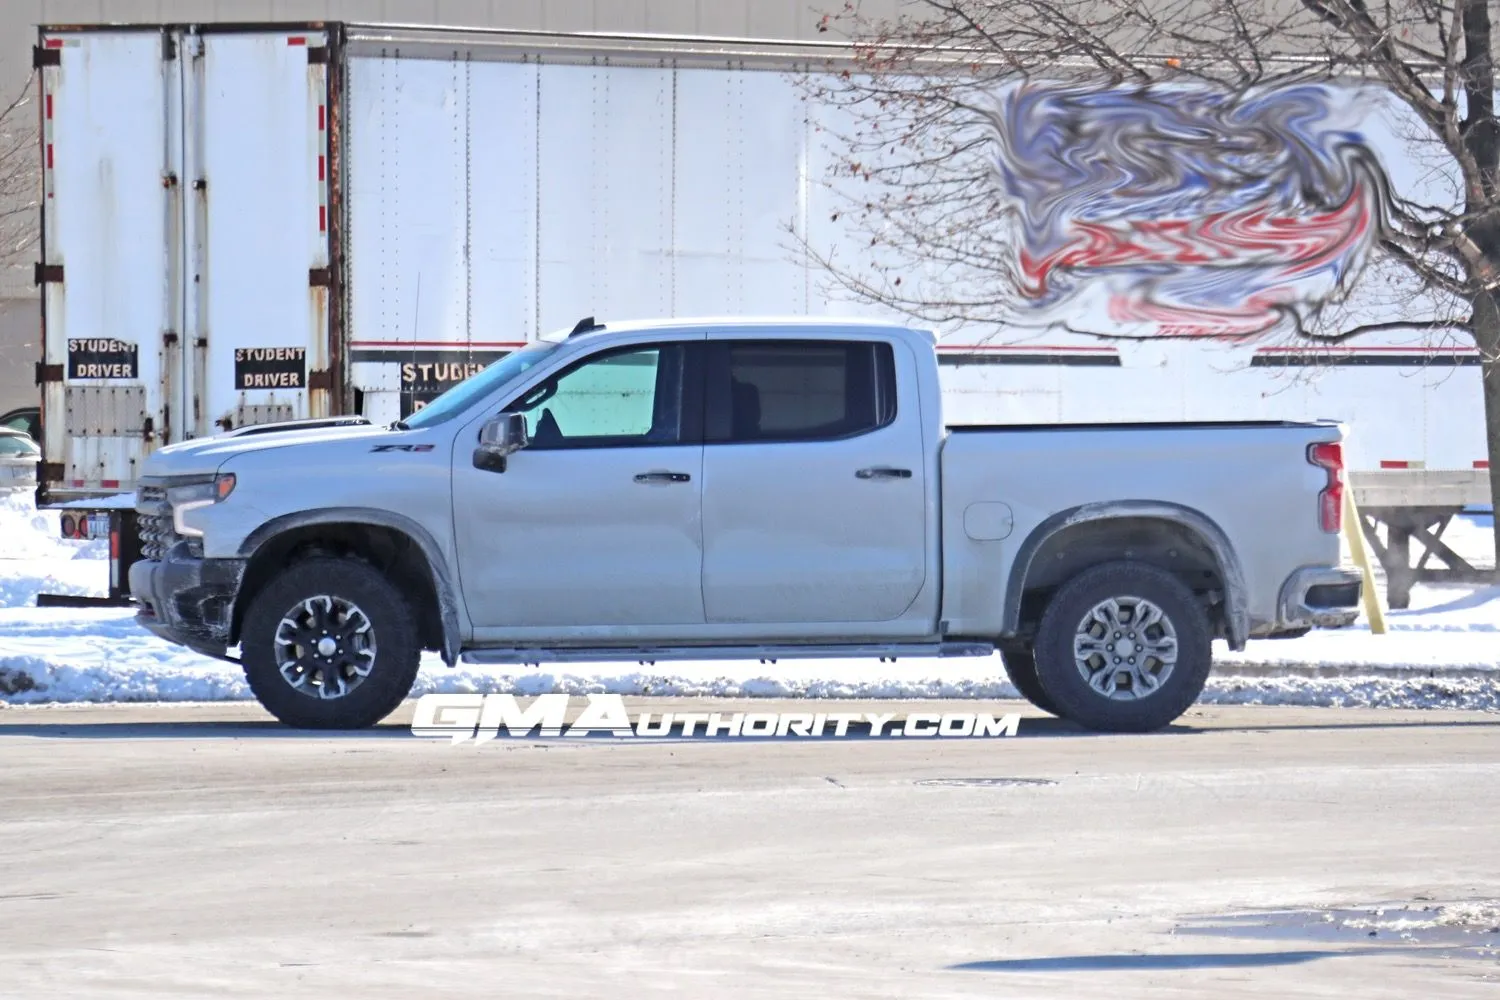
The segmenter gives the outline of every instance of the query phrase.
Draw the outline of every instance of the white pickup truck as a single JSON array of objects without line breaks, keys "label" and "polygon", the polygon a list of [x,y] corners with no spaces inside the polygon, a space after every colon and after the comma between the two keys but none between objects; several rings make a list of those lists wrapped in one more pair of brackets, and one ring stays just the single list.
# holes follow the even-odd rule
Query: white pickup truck
[{"label": "white pickup truck", "polygon": [[410,692],[422,649],[438,650],[447,663],[515,664],[563,661],[1001,655],[1015,687],[1035,705],[1095,730],[1144,731],[1170,724],[1202,693],[1216,636],[1238,650],[1249,640],[1350,624],[1358,612],[1360,576],[1338,569],[1342,487],[1341,430],[1335,422],[1003,427],[945,427],[932,334],[889,324],[807,321],[672,321],[602,326],[591,321],[506,356],[398,424],[377,427],[357,418],[255,427],[163,448],[146,461],[136,502],[144,556],[128,573],[141,624],[165,638],[222,658],[237,644],[249,685],[268,711],[291,726],[349,728],[377,723]]}]

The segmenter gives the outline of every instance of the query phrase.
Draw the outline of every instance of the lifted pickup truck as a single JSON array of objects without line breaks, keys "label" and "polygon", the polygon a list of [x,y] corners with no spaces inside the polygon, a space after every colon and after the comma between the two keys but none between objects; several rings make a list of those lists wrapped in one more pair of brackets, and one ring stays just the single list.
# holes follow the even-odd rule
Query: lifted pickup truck
[{"label": "lifted pickup truck", "polygon": [[146,462],[136,502],[144,553],[128,577],[145,628],[219,658],[236,645],[251,689],[270,712],[293,727],[371,726],[409,694],[423,649],[437,650],[449,665],[619,660],[1000,655],[1014,684],[1033,704],[1095,730],[1144,731],[1170,724],[1202,693],[1216,636],[1238,650],[1249,640],[1349,624],[1358,612],[1360,576],[1338,569],[1342,482],[1341,429],[1334,422],[944,428],[933,335],[892,325],[806,321],[679,321],[601,326],[588,319],[572,331],[519,349],[391,427],[350,420],[252,428],[161,449]]}]

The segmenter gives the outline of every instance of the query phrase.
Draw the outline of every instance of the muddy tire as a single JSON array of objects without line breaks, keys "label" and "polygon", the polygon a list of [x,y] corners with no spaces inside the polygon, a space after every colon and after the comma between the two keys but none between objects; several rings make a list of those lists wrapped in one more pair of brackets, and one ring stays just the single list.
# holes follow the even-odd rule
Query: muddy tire
[{"label": "muddy tire", "polygon": [[1147,564],[1123,561],[1094,566],[1069,580],[1053,596],[1040,622],[1035,649],[1037,679],[1059,715],[1087,728],[1107,732],[1143,732],[1164,728],[1194,704],[1205,686],[1211,665],[1211,632],[1207,614],[1192,592],[1172,574]]},{"label": "muddy tire", "polygon": [[241,658],[247,682],[260,703],[277,719],[292,727],[317,729],[356,729],[371,726],[391,713],[409,693],[419,667],[420,647],[412,611],[406,599],[378,569],[355,559],[321,557],[296,563],[271,580],[252,600],[241,629]]}]

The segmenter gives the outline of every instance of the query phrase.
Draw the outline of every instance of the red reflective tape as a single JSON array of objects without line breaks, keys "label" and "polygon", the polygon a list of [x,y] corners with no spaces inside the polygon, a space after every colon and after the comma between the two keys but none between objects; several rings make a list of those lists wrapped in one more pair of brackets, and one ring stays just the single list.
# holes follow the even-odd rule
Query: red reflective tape
[{"label": "red reflective tape", "polygon": [[319,228],[320,232],[326,231],[326,206],[320,205],[319,208]]},{"label": "red reflective tape", "polygon": [[941,352],[952,352],[1017,351],[1031,353],[1057,352],[1117,354],[1117,349],[1104,346],[1054,345],[998,345],[940,344],[937,349]]},{"label": "red reflective tape", "polygon": [[48,120],[53,118],[53,97],[50,93],[45,96],[45,116]]},{"label": "red reflective tape", "polygon": [[320,131],[325,130],[325,106],[319,105],[317,109],[317,127]]},{"label": "red reflective tape", "polygon": [[1476,460],[1473,464],[1474,469],[1486,469],[1490,468],[1490,462],[1487,460]]},{"label": "red reflective tape", "polygon": [[111,531],[110,536],[110,558],[117,561],[119,557],[119,536],[118,531]]},{"label": "red reflective tape", "polygon": [[64,44],[63,39],[59,38],[50,38],[45,40],[44,47],[49,48],[61,48]]},{"label": "red reflective tape", "polygon": [[458,350],[477,348],[518,348],[527,346],[527,342],[447,341],[423,340],[369,341],[350,341],[350,348],[378,349],[383,348],[414,348],[431,347]]},{"label": "red reflective tape", "polygon": [[318,166],[317,177],[320,182],[325,180],[325,158],[323,155],[319,155],[317,160]]},{"label": "red reflective tape", "polygon": [[293,36],[287,38],[287,44],[290,46],[298,46],[307,44],[307,39],[303,36]]},{"label": "red reflective tape", "polygon": [[102,480],[100,485],[104,488],[119,488],[119,480]]},{"label": "red reflective tape", "polygon": [[72,487],[82,487],[86,484],[84,480],[76,480],[76,479],[72,481]]},{"label": "red reflective tape", "polygon": [[52,169],[54,160],[53,153],[53,145],[49,142],[46,146],[46,165],[47,169]]},{"label": "red reflective tape", "polygon": [[1380,460],[1380,468],[1385,469],[1405,469],[1409,467],[1409,461],[1384,460]]}]

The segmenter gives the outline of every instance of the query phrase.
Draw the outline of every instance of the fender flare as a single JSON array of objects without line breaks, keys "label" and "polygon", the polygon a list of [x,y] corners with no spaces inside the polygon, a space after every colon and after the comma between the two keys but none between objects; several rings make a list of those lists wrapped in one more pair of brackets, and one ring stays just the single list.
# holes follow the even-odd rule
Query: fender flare
[{"label": "fender flare", "polygon": [[453,667],[457,662],[461,647],[462,633],[459,619],[457,590],[449,574],[447,563],[435,538],[417,522],[401,514],[373,508],[351,507],[333,507],[292,513],[275,518],[257,527],[239,546],[239,555],[249,561],[264,544],[288,531],[321,524],[362,524],[394,530],[407,536],[419,547],[431,574],[438,602],[443,636],[441,654],[445,663]]},{"label": "fender flare", "polygon": [[1161,520],[1186,528],[1205,544],[1217,564],[1224,583],[1227,640],[1232,649],[1243,649],[1249,634],[1248,594],[1242,566],[1226,534],[1214,521],[1199,511],[1182,505],[1157,501],[1114,501],[1081,505],[1052,515],[1040,523],[1023,542],[1012,564],[1007,585],[1002,625],[1005,634],[1012,635],[1019,629],[1022,593],[1036,554],[1050,540],[1065,530],[1083,523],[1124,518]]}]

